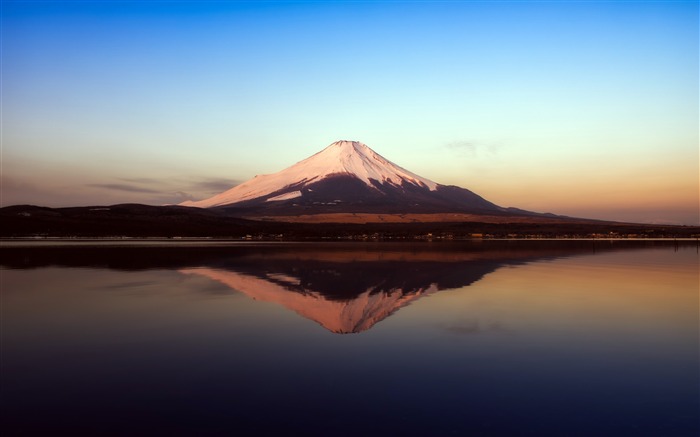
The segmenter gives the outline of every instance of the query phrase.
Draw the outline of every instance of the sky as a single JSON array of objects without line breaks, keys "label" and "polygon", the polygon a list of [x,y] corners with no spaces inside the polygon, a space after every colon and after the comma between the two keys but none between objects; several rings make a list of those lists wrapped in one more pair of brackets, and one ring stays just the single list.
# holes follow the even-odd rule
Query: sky
[{"label": "sky", "polygon": [[465,187],[499,205],[572,216],[649,223],[700,225],[698,121],[699,6],[697,1],[337,1],[178,2],[95,1],[1,1],[1,76],[2,130],[1,205],[83,206],[123,203],[166,204],[209,197],[259,174],[276,173],[339,140],[360,140],[391,161],[437,183]]}]

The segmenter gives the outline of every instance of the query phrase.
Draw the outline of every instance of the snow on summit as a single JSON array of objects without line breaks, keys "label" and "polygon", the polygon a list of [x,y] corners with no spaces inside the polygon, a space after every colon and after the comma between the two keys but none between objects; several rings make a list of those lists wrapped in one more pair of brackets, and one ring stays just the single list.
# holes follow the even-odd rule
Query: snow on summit
[{"label": "snow on summit", "polygon": [[[300,189],[307,185],[337,174],[351,175],[364,182],[367,186],[375,188],[373,182],[381,184],[390,184],[398,186],[410,184],[435,191],[439,185],[432,181],[419,176],[387,160],[363,143],[356,141],[336,141],[321,151],[302,161],[277,173],[258,176],[211,198],[199,201],[185,201],[181,205],[207,208],[232,204],[255,199],[279,192],[279,194],[266,200],[276,201],[302,196]],[[283,192],[285,188],[289,188],[289,194]]]},{"label": "snow on summit", "polygon": [[345,173],[353,175],[372,187],[371,179],[383,183],[391,183],[397,185],[406,182],[436,190],[437,184],[394,164],[375,152],[365,144],[355,141],[339,141],[332,144],[322,151],[296,165],[304,164],[313,174],[317,171],[325,176],[330,174]]}]

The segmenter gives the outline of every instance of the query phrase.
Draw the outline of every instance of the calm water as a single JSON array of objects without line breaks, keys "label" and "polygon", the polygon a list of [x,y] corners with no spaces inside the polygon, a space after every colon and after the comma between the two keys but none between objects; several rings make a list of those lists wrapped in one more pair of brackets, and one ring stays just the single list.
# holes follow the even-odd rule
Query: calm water
[{"label": "calm water", "polygon": [[259,245],[148,244],[135,246],[94,245],[0,248],[2,314],[2,435],[169,435],[262,435],[579,436],[698,436],[699,389],[698,318],[699,257],[696,243],[583,241],[577,242],[491,242],[454,244],[281,244]]}]

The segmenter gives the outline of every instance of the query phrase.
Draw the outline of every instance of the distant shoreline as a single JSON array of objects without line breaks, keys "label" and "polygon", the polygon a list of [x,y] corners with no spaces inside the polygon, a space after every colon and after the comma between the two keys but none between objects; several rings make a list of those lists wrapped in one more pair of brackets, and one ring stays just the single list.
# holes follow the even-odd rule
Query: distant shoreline
[{"label": "distant shoreline", "polygon": [[310,238],[301,240],[252,239],[193,237],[172,238],[160,237],[126,237],[122,238],[102,237],[49,237],[45,238],[25,237],[16,237],[12,238],[0,238],[0,247],[23,246],[23,247],[32,246],[49,245],[56,243],[71,245],[88,245],[92,243],[130,245],[145,245],[151,243],[155,244],[180,245],[185,246],[194,243],[198,244],[205,243],[212,245],[256,245],[263,244],[267,245],[306,244],[328,244],[395,243],[402,244],[423,243],[428,244],[432,243],[447,244],[466,242],[510,241],[517,242],[565,242],[569,241],[636,242],[696,242],[700,243],[700,237],[664,237],[642,238],[611,237],[589,238],[557,237],[529,238],[470,238],[450,239],[400,238],[378,239],[318,239]]},{"label": "distant shoreline", "polygon": [[[421,221],[414,215],[358,214],[354,219],[362,218],[361,222],[338,222],[339,216],[314,216],[319,222],[308,222],[308,217],[301,222],[273,220],[254,220],[228,215],[221,211],[179,207],[160,207],[124,204],[103,208],[84,207],[68,208],[49,208],[26,205],[0,208],[0,239],[33,241],[46,240],[69,241],[73,240],[124,241],[134,240],[157,241],[389,241],[448,240],[452,241],[481,240],[537,240],[550,239],[575,240],[692,239],[700,237],[700,226],[664,225],[625,223],[566,218],[553,218],[514,216],[493,217],[489,216],[449,214],[421,216]],[[322,222],[326,219],[336,221]]]}]

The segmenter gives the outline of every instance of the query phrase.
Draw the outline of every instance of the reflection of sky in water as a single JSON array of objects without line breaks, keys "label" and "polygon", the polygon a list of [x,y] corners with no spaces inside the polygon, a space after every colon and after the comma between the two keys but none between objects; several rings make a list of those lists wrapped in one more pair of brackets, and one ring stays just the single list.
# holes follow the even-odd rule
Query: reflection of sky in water
[{"label": "reflection of sky in water", "polygon": [[[205,276],[166,270],[119,271],[94,268],[48,268],[2,271],[3,327],[3,419],[5,429],[52,430],[86,435],[118,433],[144,434],[171,428],[191,433],[221,435],[236,431],[350,435],[383,434],[447,435],[451,434],[692,435],[697,432],[698,386],[698,257],[695,247],[611,252],[511,264],[492,270],[470,285],[424,295],[358,335],[336,335],[276,302],[255,300]],[[273,279],[295,283],[286,271],[268,271]]]}]

